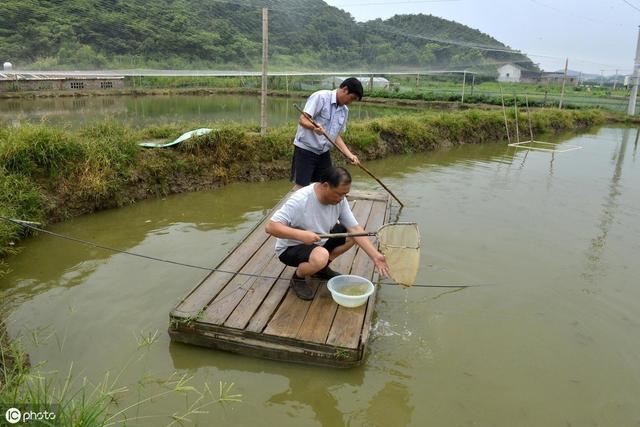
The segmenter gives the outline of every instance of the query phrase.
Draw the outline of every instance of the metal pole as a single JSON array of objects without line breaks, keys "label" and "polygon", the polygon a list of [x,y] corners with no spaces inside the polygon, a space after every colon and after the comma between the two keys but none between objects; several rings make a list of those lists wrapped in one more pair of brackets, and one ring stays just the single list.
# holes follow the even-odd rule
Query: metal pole
[{"label": "metal pole", "polygon": [[267,77],[268,59],[268,8],[262,8],[262,34],[263,38],[262,53],[262,76],[261,99],[261,123],[260,132],[261,136],[265,136],[267,129],[267,113],[266,109],[267,103],[267,83],[268,75]]},{"label": "metal pole", "polygon": [[635,60],[634,65],[633,85],[630,96],[629,101],[628,107],[627,114],[631,116],[635,115],[636,101],[638,89],[638,85],[640,76],[640,25],[639,30],[637,43]]},{"label": "metal pole", "polygon": [[566,80],[568,69],[568,59],[567,57],[565,64],[565,66],[563,78],[561,92],[559,103],[559,109],[562,109],[564,93]]}]

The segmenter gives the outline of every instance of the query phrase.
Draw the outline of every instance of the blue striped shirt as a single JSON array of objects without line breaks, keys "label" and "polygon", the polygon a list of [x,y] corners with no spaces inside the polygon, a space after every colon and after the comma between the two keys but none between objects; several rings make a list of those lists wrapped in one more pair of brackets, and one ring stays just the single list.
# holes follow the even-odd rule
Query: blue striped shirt
[{"label": "blue striped shirt", "polygon": [[[309,113],[318,125],[322,126],[327,134],[331,137],[334,142],[338,135],[345,131],[348,117],[348,107],[345,105],[337,105],[336,90],[321,90],[312,94],[308,99],[304,108],[304,112]],[[322,135],[318,135],[314,131],[298,125],[296,136],[295,135],[294,145],[317,154],[321,154],[328,151],[331,147],[331,143]]]}]

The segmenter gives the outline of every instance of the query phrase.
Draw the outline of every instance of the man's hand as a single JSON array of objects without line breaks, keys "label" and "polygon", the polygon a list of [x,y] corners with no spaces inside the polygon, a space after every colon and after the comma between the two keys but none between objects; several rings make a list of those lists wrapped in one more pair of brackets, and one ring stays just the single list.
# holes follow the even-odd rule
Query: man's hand
[{"label": "man's hand", "polygon": [[383,254],[379,252],[372,257],[372,258],[377,269],[380,274],[385,278],[389,277],[389,268],[387,264],[386,260]]},{"label": "man's hand", "polygon": [[303,230],[301,230],[297,239],[295,239],[301,241],[305,244],[312,244],[316,242],[321,240],[321,238],[315,233],[311,231]]},{"label": "man's hand", "polygon": [[359,165],[360,163],[360,161],[358,157],[352,154],[349,158],[349,162],[354,165]]},{"label": "man's hand", "polygon": [[314,132],[319,135],[323,135],[324,131],[323,127],[318,125],[319,126],[315,126],[313,129]]}]

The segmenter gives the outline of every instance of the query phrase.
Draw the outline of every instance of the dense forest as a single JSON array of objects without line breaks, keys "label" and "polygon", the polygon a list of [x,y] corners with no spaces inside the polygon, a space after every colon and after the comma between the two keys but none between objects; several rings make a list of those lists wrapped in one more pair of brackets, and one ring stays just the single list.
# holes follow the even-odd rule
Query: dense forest
[{"label": "dense forest", "polygon": [[272,69],[304,70],[357,68],[361,70],[436,69],[450,68],[495,71],[495,64],[513,60],[529,70],[536,67],[526,56],[508,51],[507,47],[490,36],[460,24],[429,15],[399,15],[386,20],[376,20],[358,24],[350,14],[319,0],[3,0],[0,9],[0,61],[10,61],[20,68],[49,69],[78,68],[82,69],[147,67],[176,68],[258,69],[261,59],[261,7],[269,7],[270,62]]}]

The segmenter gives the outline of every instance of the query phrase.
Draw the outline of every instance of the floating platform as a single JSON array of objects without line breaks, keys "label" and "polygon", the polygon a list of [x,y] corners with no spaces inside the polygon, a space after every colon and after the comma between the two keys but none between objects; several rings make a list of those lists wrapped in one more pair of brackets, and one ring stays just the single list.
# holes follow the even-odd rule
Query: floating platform
[{"label": "floating platform", "polygon": [[[369,298],[366,304],[356,308],[346,308],[335,304],[325,282],[315,279],[311,282],[315,293],[313,300],[305,301],[298,298],[289,287],[289,281],[295,269],[281,263],[274,252],[275,238],[264,232],[264,227],[274,211],[291,195],[287,194],[279,203],[220,263],[216,269],[266,277],[251,276],[214,271],[192,290],[170,313],[169,333],[172,340],[252,356],[284,361],[339,367],[351,367],[362,363],[366,350],[377,291]],[[391,201],[387,194],[354,191],[347,196],[357,221],[367,230],[376,230],[389,220]],[[332,262],[332,268],[345,274],[353,274],[368,278],[375,284],[378,278],[373,262],[359,246],[355,246]]]}]

